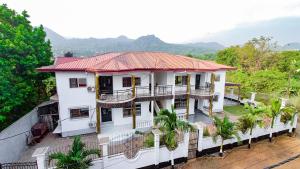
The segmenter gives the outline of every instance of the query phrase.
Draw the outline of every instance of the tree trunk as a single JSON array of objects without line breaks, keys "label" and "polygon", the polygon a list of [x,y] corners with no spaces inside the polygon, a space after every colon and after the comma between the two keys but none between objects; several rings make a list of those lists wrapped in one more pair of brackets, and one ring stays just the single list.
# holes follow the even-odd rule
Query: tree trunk
[{"label": "tree trunk", "polygon": [[171,151],[170,153],[170,157],[171,165],[172,169],[174,169],[174,156],[173,158],[174,151]]},{"label": "tree trunk", "polygon": [[251,128],[250,132],[248,145],[248,149],[252,148],[251,147],[252,134],[252,130]]},{"label": "tree trunk", "polygon": [[222,138],[221,143],[219,155],[221,157],[223,157],[223,140]]}]

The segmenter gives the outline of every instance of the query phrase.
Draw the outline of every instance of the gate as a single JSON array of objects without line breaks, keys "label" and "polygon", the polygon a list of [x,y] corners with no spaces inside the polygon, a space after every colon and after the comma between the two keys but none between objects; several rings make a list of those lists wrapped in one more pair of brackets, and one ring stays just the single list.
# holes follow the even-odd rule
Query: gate
[{"label": "gate", "polygon": [[6,163],[0,164],[0,169],[38,169],[37,164],[36,162],[19,162],[17,163]]},{"label": "gate", "polygon": [[198,130],[194,131],[196,132],[190,132],[189,140],[188,153],[188,160],[191,159],[198,157],[196,156],[198,145]]}]

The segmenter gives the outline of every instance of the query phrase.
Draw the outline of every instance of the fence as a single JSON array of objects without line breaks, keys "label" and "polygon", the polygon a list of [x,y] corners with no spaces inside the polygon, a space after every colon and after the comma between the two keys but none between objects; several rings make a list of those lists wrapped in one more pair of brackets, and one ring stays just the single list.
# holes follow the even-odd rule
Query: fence
[{"label": "fence", "polygon": [[23,162],[21,163],[6,163],[0,164],[0,169],[38,169],[37,164],[36,162]]}]

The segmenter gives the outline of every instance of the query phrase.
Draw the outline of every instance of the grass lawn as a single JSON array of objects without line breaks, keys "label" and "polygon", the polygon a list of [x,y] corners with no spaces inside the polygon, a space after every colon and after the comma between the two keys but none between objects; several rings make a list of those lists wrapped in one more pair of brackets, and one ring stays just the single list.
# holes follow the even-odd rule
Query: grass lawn
[{"label": "grass lawn", "polygon": [[245,113],[246,111],[242,105],[236,105],[234,106],[224,106],[224,111],[233,115],[238,116],[239,116]]}]

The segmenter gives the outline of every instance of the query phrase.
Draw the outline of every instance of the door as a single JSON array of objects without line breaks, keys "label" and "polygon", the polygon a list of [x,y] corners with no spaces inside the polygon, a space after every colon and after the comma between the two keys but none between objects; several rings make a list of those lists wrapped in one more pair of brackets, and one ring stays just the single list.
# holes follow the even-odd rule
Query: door
[{"label": "door", "polygon": [[111,76],[100,76],[99,80],[100,82],[99,81],[100,87],[100,94],[112,94],[113,92],[113,77]]},{"label": "door", "polygon": [[194,110],[197,110],[198,108],[198,99],[195,99]]},{"label": "door", "polygon": [[200,89],[201,76],[202,75],[198,74],[196,76],[195,89]]},{"label": "door", "polygon": [[112,113],[111,108],[101,108],[101,118],[102,120],[100,121],[104,122],[108,122],[112,121]]}]

